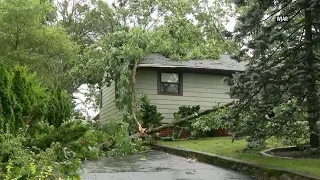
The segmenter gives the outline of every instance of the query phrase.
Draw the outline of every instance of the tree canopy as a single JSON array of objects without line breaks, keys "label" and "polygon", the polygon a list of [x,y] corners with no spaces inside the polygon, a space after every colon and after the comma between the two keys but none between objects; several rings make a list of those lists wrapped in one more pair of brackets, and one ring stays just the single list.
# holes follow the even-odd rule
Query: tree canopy
[{"label": "tree canopy", "polygon": [[0,14],[0,41],[2,42],[0,46],[0,61],[7,64],[12,65],[19,64],[26,65],[39,74],[43,78],[43,82],[48,83],[56,83],[60,82],[69,92],[73,89],[70,77],[67,72],[73,64],[77,54],[76,53],[78,48],[77,44],[72,41],[71,38],[62,27],[54,25],[47,20],[49,15],[54,12],[54,8],[49,1],[25,0],[4,0],[1,1]]},{"label": "tree canopy", "polygon": [[56,21],[57,21],[59,25],[63,26],[66,30],[71,36],[74,41],[78,43],[81,47],[81,52],[88,46],[95,43],[100,40],[102,36],[116,31],[120,27],[119,23],[115,17],[114,12],[108,4],[107,2],[100,0],[62,0],[57,2],[57,17]]},{"label": "tree canopy", "polygon": [[91,83],[96,82],[102,83],[103,77],[106,84],[117,79],[117,96],[116,103],[118,108],[130,114],[134,114],[135,98],[135,74],[137,63],[150,53],[160,53],[176,60],[183,60],[211,58],[217,59],[223,53],[236,51],[236,46],[229,40],[223,36],[224,29],[223,20],[228,12],[220,8],[222,6],[221,1],[213,1],[219,4],[210,4],[206,1],[198,0],[187,1],[179,0],[169,1],[158,0],[156,1],[130,1],[113,4],[114,13],[119,21],[121,26],[119,30],[104,36],[99,43],[93,45],[85,55],[93,55],[83,64],[79,63],[75,72],[84,73],[84,76],[78,75],[76,77],[87,77]]},{"label": "tree canopy", "polygon": [[155,1],[120,1],[112,5],[111,10],[120,25],[117,31],[105,35],[101,40],[86,51],[85,57],[74,70],[75,73],[83,73],[75,75],[78,77],[87,77],[87,82],[96,83],[101,83],[104,72],[108,72],[106,68],[114,69],[124,62],[119,59],[130,56],[134,59],[139,60],[146,54],[153,52],[159,52],[175,59],[186,59],[212,57],[217,58],[220,54],[232,49],[235,49],[231,42],[223,36],[225,15],[229,12],[221,8],[223,4],[228,5],[223,1],[213,1],[217,4],[209,4],[208,2],[195,0],[189,1],[178,0],[169,2],[161,0]]},{"label": "tree canopy", "polygon": [[[236,39],[240,44],[245,46],[236,58],[240,60],[249,62],[247,69],[244,73],[240,73],[227,81],[232,89],[232,94],[240,97],[239,104],[232,108],[234,121],[235,130],[239,137],[249,136],[251,140],[262,140],[274,135],[278,135],[286,131],[287,135],[292,135],[295,131],[294,127],[306,127],[309,132],[311,147],[319,147],[319,131],[316,124],[319,123],[319,88],[318,83],[319,77],[319,60],[320,56],[319,51],[320,23],[319,19],[320,13],[320,2],[316,0],[279,1],[269,0],[261,0],[257,1],[245,0],[236,1],[239,11],[242,15],[238,19],[238,25],[236,29]],[[280,23],[275,20],[277,15],[284,15],[289,17],[289,21]],[[271,110],[274,110],[276,115],[272,118],[267,118],[263,116]]]}]

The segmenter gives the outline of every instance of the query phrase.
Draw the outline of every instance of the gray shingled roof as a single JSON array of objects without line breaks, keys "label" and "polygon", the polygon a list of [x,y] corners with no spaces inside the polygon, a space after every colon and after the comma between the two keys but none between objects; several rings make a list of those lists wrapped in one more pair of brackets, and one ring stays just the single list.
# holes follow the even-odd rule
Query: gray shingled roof
[{"label": "gray shingled roof", "polygon": [[232,59],[231,59],[229,55],[222,55],[221,54],[220,59],[214,60],[216,59],[193,60],[185,61],[178,61],[172,60],[160,54],[151,54],[140,61],[138,67],[155,67],[162,68],[166,67],[173,68],[177,67],[184,68],[193,68],[198,69],[196,68],[204,69],[221,70],[242,71],[244,71],[246,63],[242,62],[238,62]]}]

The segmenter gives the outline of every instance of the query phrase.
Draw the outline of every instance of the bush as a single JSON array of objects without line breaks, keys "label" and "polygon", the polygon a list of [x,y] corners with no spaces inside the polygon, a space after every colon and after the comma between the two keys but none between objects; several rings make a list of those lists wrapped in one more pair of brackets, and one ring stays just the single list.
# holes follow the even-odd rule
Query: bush
[{"label": "bush", "polygon": [[141,139],[134,140],[130,139],[127,129],[128,124],[112,120],[104,126],[100,128],[96,128],[90,124],[86,124],[81,121],[72,121],[63,123],[60,128],[56,128],[52,125],[46,122],[41,122],[37,123],[38,130],[34,137],[28,134],[28,128],[23,131],[19,131],[14,135],[10,133],[0,133],[0,144],[1,148],[0,155],[0,179],[12,179],[16,178],[29,179],[38,179],[42,177],[46,179],[57,179],[63,177],[79,178],[78,170],[81,165],[81,159],[96,159],[104,155],[113,156],[120,156],[137,153],[149,149],[143,143]]},{"label": "bush", "polygon": [[19,128],[23,128],[28,124],[30,133],[36,133],[37,128],[33,127],[40,121],[48,121],[52,125],[59,127],[62,123],[70,118],[72,110],[72,104],[69,95],[58,87],[52,87],[48,88],[42,85],[34,73],[31,73],[27,68],[22,66],[6,67],[0,64],[0,106],[0,132],[10,131],[10,133],[15,133]]},{"label": "bush", "polygon": [[[124,155],[136,153],[147,149],[143,144],[141,140],[132,141],[129,137],[127,129],[129,124],[123,123],[118,124],[113,121],[109,123],[107,127],[101,128],[95,123],[89,123],[82,120],[74,120],[70,121],[72,108],[70,96],[59,87],[55,87],[47,88],[40,84],[35,75],[29,72],[27,68],[21,66],[17,66],[13,68],[6,68],[0,65],[0,146],[0,179],[29,179],[33,180],[44,179],[59,179],[59,177],[64,177],[79,178],[77,172],[81,164],[81,159],[96,159],[105,154],[110,155]],[[143,117],[148,117],[150,123],[156,122],[153,115],[157,115],[156,119],[160,118],[159,114],[149,114],[145,113]],[[153,111],[154,107],[145,103],[146,112],[151,109]]]},{"label": "bush", "polygon": [[[109,137],[113,137],[112,138],[111,140],[115,140],[114,141],[110,143],[114,146],[113,147],[107,154],[110,156],[122,156],[126,155],[133,154],[143,151],[148,150],[148,147],[144,146],[143,142],[141,139],[133,140],[129,138],[128,125],[127,123],[121,122],[114,120],[110,120],[102,129],[102,131],[106,133]],[[105,142],[107,143],[105,144],[109,143],[111,142]]]},{"label": "bush", "polygon": [[67,121],[71,118],[72,110],[72,103],[71,99],[66,91],[63,91],[59,86],[55,88],[54,87],[50,89],[48,100],[48,112],[46,116],[47,120],[51,126],[52,125],[53,125],[57,128],[61,126],[63,122]]},{"label": "bush", "polygon": [[150,102],[150,101],[146,95],[142,95],[144,96],[140,99],[141,103],[141,108],[139,112],[139,116],[142,121],[142,126],[145,127],[152,127],[159,126],[162,124],[161,122],[164,118],[161,113],[160,114],[157,110],[157,108],[155,105],[151,105]]},{"label": "bush", "polygon": [[0,114],[0,132],[4,132],[8,130],[14,132],[16,128],[15,126],[14,111],[15,109],[17,112],[21,112],[21,106],[20,106],[16,103],[14,95],[12,91],[11,90],[11,75],[9,71],[1,64],[0,65]]},{"label": "bush", "polygon": [[106,141],[110,138],[104,133],[100,130],[99,130],[92,128],[90,130],[86,131],[86,132],[82,137],[75,141],[68,143],[68,147],[77,153],[77,157],[81,159],[87,159],[92,160],[97,159],[105,154],[105,152],[100,148],[100,144]]},{"label": "bush", "polygon": [[77,172],[81,164],[80,160],[75,158],[74,153],[68,149],[64,148],[58,143],[53,143],[50,148],[48,148],[44,151],[39,149],[36,147],[29,147],[24,145],[28,139],[26,138],[27,134],[24,132],[20,132],[15,135],[8,133],[2,134],[0,143],[1,147],[0,156],[1,160],[0,169],[0,179],[32,179],[36,180],[41,179],[57,179],[60,177],[68,177],[75,178],[79,176]]},{"label": "bush", "polygon": [[35,146],[43,150],[49,147],[54,142],[59,142],[64,146],[69,143],[77,140],[83,136],[89,129],[90,127],[86,125],[79,121],[69,121],[71,122],[67,122],[63,123],[57,130],[53,125],[49,125],[48,123],[42,122],[38,124],[39,130],[40,133],[30,139],[31,146]]},{"label": "bush", "polygon": [[[13,68],[6,68],[0,66],[0,110],[0,179],[59,179],[59,177],[64,177],[79,178],[77,172],[81,164],[81,159],[96,159],[106,154],[111,156],[116,155],[124,155],[137,153],[149,149],[143,143],[141,139],[133,141],[129,138],[128,130],[128,124],[123,122],[119,123],[112,121],[104,127],[100,127],[95,123],[86,122],[82,120],[74,120],[70,121],[72,107],[69,95],[59,87],[46,88],[37,81],[35,74],[30,74],[27,68],[20,66]],[[149,125],[159,123],[162,119],[161,114],[156,112],[156,107],[149,104],[149,101],[144,101],[142,113]]]}]

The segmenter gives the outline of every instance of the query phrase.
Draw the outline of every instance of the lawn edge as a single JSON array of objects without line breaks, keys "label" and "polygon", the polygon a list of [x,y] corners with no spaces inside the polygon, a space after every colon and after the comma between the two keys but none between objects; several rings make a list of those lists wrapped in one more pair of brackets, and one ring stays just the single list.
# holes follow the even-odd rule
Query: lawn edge
[{"label": "lawn edge", "polygon": [[315,176],[310,174],[303,173],[271,166],[262,165],[254,163],[229,157],[204,152],[196,151],[190,149],[180,148],[176,148],[156,143],[151,145],[150,145],[152,149],[157,150],[163,151],[168,153],[184,157],[195,157],[201,162],[222,167],[225,168],[235,170],[247,174],[257,177],[259,179],[266,179],[275,180],[281,179],[304,180],[320,180],[320,177]]},{"label": "lawn edge", "polygon": [[276,156],[268,153],[268,152],[272,152],[273,150],[288,149],[297,147],[295,146],[288,146],[286,147],[282,147],[272,148],[266,149],[262,151],[260,151],[260,155],[261,154],[264,156],[276,158],[287,159],[294,160],[295,158],[290,157],[286,157]]}]

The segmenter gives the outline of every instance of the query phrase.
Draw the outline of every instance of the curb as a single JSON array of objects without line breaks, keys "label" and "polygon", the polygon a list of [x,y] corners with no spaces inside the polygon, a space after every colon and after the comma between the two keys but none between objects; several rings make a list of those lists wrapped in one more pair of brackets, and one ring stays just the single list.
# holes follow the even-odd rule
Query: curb
[{"label": "curb", "polygon": [[305,174],[271,166],[260,165],[255,163],[245,161],[229,157],[208,153],[197,151],[187,149],[177,148],[156,144],[151,144],[152,149],[163,151],[172,154],[184,157],[195,157],[201,162],[222,167],[225,168],[235,170],[247,174],[252,175],[260,180],[320,180],[320,177],[312,176],[314,175]]},{"label": "curb", "polygon": [[264,156],[272,157],[276,158],[287,159],[294,159],[296,158],[288,157],[284,157],[272,155],[267,152],[272,152],[274,150],[282,150],[287,149],[296,148],[296,146],[287,146],[289,147],[284,147],[272,148],[261,151],[260,154],[262,154]]}]

